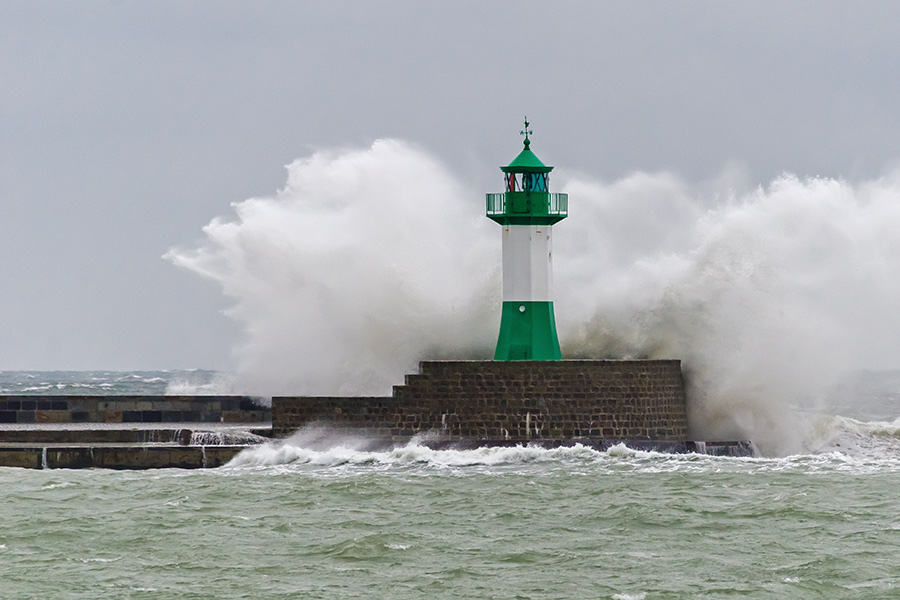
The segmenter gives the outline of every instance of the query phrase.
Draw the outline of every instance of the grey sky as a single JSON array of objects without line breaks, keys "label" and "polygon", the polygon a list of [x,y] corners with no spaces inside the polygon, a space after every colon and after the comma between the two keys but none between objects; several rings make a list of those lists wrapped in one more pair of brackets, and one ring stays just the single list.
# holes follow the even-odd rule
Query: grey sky
[{"label": "grey sky", "polygon": [[900,4],[892,2],[465,2],[234,2],[220,1],[3,2],[0,6],[0,345],[0,369],[51,369],[226,368],[237,329],[220,311],[229,304],[215,286],[160,259],[169,247],[190,245],[213,216],[229,214],[229,203],[274,193],[285,181],[284,165],[319,148],[368,145],[378,137],[398,137],[415,143],[443,160],[459,178],[484,191],[496,191],[498,166],[515,156],[523,114],[532,119],[537,152],[547,163],[608,181],[637,170],[671,170],[694,182],[713,177],[733,162],[743,168],[748,186],[766,182],[781,172],[861,179],[879,176],[898,165],[900,132]]}]

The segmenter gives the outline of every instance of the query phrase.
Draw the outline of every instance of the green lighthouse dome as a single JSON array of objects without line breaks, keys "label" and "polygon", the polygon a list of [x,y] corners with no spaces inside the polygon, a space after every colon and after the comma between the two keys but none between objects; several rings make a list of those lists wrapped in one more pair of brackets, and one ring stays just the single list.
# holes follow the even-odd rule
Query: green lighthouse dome
[{"label": "green lighthouse dome", "polygon": [[502,225],[551,225],[567,217],[567,194],[549,193],[549,173],[553,170],[553,166],[547,166],[531,151],[528,124],[526,119],[525,130],[521,132],[525,137],[523,149],[509,165],[500,168],[504,175],[504,193],[490,193],[486,195],[486,216]]}]

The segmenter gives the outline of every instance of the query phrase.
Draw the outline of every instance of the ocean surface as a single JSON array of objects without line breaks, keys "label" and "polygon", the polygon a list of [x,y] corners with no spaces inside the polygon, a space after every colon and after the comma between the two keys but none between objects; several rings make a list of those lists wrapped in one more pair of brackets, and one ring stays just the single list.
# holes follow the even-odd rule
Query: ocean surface
[{"label": "ocean surface", "polygon": [[[365,440],[302,430],[290,441],[247,450],[226,467],[203,471],[0,470],[0,598],[71,599],[373,599],[527,599],[900,598],[900,375],[893,373],[861,373],[838,388],[822,412],[820,451],[777,458],[728,458],[636,452],[620,446],[603,453],[580,447],[550,450],[527,448],[433,451],[414,443],[383,452],[367,451]],[[0,373],[1,393],[160,393],[191,378],[200,387],[215,379],[212,372],[58,373]]]},{"label": "ocean surface", "polygon": [[200,370],[126,371],[128,372],[98,370],[94,371],[0,371],[0,395],[138,395],[189,394],[224,391],[215,389],[222,381],[222,375],[216,371]]}]

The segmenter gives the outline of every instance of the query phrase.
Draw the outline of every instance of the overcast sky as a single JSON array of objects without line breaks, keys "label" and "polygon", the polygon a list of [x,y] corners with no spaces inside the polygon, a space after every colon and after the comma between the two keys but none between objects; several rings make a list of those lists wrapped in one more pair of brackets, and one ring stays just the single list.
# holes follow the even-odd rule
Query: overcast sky
[{"label": "overcast sky", "polygon": [[670,171],[697,183],[737,167],[750,187],[786,172],[860,180],[876,177],[897,167],[900,148],[900,2],[645,2],[423,1],[341,2],[118,1],[42,2],[6,0],[0,10],[0,369],[84,369],[227,368],[238,328],[221,313],[230,304],[215,285],[160,258],[170,247],[194,244],[211,218],[229,214],[231,202],[273,194],[286,183],[284,165],[322,148],[367,147],[382,136],[407,140],[430,152],[473,189],[497,192],[498,167],[516,156],[523,114],[532,120],[536,151],[546,163],[607,182],[637,171]]}]

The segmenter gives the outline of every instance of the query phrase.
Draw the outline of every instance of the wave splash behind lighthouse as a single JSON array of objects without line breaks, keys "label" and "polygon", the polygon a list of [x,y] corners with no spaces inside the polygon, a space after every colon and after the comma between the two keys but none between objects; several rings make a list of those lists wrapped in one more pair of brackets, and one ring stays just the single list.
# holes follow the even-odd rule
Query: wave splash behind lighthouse
[{"label": "wave splash behind lighthouse", "polygon": [[524,131],[524,148],[508,166],[503,167],[505,192],[486,194],[486,216],[503,226],[502,256],[503,274],[503,298],[500,330],[494,360],[506,361],[521,360],[558,360],[562,358],[557,334],[552,296],[552,225],[567,217],[568,201],[567,194],[549,192],[549,175],[554,167],[544,165],[531,149],[529,123],[526,118]]},{"label": "wave splash behind lighthouse", "polygon": [[524,148],[510,164],[502,168],[505,192],[486,195],[486,215],[503,227],[503,305],[501,323],[494,360],[421,360],[418,373],[406,375],[403,384],[394,386],[390,397],[272,397],[273,433],[280,438],[316,422],[343,429],[356,428],[387,443],[398,443],[422,435],[430,448],[494,446],[525,443],[551,446],[582,444],[603,450],[621,442],[647,450],[752,456],[754,450],[749,442],[695,442],[690,440],[684,384],[680,360],[562,360],[556,328],[552,294],[551,226],[567,217],[568,197],[548,191],[551,167],[544,165],[530,149],[530,132],[526,118]]}]

